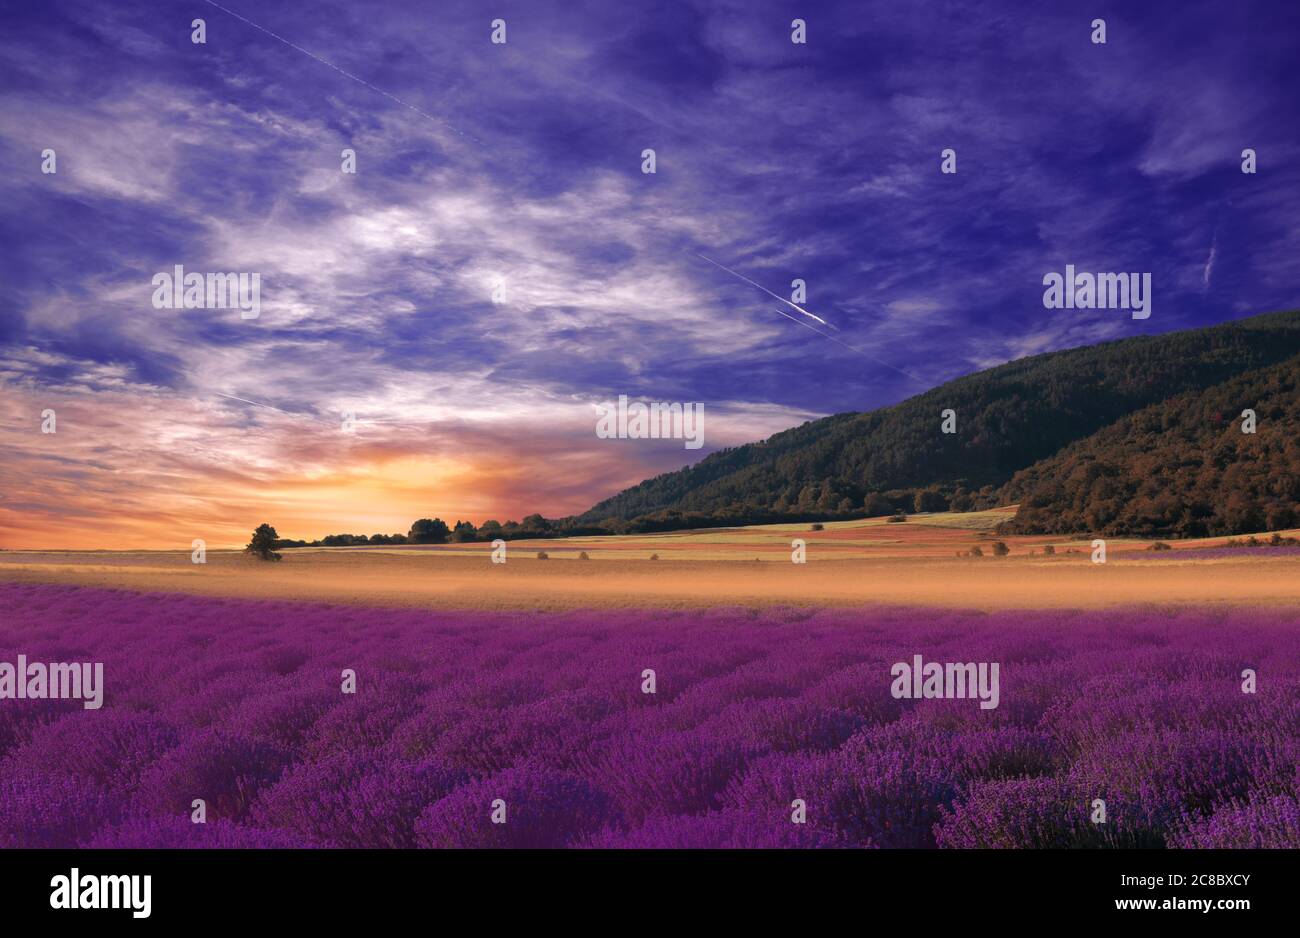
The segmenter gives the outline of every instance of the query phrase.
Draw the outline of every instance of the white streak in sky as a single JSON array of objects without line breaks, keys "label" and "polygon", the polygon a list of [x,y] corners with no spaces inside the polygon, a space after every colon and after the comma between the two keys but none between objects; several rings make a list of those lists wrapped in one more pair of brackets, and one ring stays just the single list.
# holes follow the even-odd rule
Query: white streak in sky
[{"label": "white streak in sky", "polygon": [[696,256],[729,273],[747,283],[759,289],[809,318],[832,329],[836,328],[825,320],[809,312],[798,305],[726,266],[696,252]]},{"label": "white streak in sky", "polygon": [[292,416],[300,416],[265,403],[253,401],[218,392],[212,392],[217,395],[224,398],[256,406],[268,408]]},{"label": "white streak in sky", "polygon": [[1210,285],[1211,278],[1217,253],[1217,231],[1212,240],[1212,245],[1205,265],[1202,274],[1203,293],[1207,291]]},{"label": "white streak in sky", "polygon": [[812,326],[794,317],[779,309],[774,309],[778,314],[797,324],[809,329],[819,335],[837,343],[854,352],[870,359],[880,365],[890,369],[916,381],[925,383],[924,379],[912,373],[896,367],[876,358],[863,350],[841,340],[834,336],[824,333]]},{"label": "white streak in sky", "polygon": [[426,112],[418,107],[409,103],[323,58],[314,54],[266,28],[211,0],[202,0],[210,5],[264,33],[281,43],[303,54],[343,75],[349,79],[366,87],[429,120],[440,124],[455,133],[481,144],[483,141],[459,130],[444,120]]}]

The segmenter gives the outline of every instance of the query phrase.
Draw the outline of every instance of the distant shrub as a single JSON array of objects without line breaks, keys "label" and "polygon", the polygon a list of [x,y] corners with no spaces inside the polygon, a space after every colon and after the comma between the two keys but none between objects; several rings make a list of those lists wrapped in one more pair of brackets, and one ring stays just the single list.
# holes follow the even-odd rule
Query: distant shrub
[{"label": "distant shrub", "polygon": [[1245,548],[1269,546],[1291,546],[1300,545],[1300,539],[1281,535],[1275,531],[1266,541],[1252,535],[1244,539],[1230,538],[1223,543],[1223,548]]},{"label": "distant shrub", "polygon": [[1148,549],[1152,551],[1168,551],[1172,549],[1170,545],[1163,542],[1158,541],[1151,544]]},{"label": "distant shrub", "polygon": [[889,523],[899,523],[907,521],[907,516],[901,512],[890,517],[888,520]]},{"label": "distant shrub", "polygon": [[578,557],[579,560],[590,560],[589,556],[586,551],[581,551]]},{"label": "distant shrub", "polygon": [[983,557],[983,550],[979,546],[975,546],[970,549],[970,556],[975,557]]},{"label": "distant shrub", "polygon": [[659,554],[655,553],[650,556],[649,560],[655,561],[659,560]]},{"label": "distant shrub", "polygon": [[540,560],[544,560],[549,559],[549,554],[545,551],[538,551],[536,557]]},{"label": "distant shrub", "polygon": [[1043,553],[1046,555],[1054,555],[1056,552],[1056,548],[1052,545],[1048,544],[1043,547]]},{"label": "distant shrub", "polygon": [[812,523],[810,530],[813,531],[823,531],[825,526],[821,523]]},{"label": "distant shrub", "polygon": [[995,541],[992,545],[992,551],[995,556],[1007,556],[1010,552],[1009,547],[1002,541]]}]

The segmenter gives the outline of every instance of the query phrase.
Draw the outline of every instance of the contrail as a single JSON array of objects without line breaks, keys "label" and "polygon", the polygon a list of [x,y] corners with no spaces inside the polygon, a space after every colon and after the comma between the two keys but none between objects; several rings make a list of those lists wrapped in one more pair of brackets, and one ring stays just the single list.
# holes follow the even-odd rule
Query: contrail
[{"label": "contrail", "polygon": [[[790,315],[783,310],[776,308],[775,312],[795,323],[856,353],[868,358],[881,366],[897,372],[913,380],[925,384],[925,380],[916,375],[876,358],[867,352],[816,328],[807,322]],[[835,331],[839,331],[837,327],[785,298],[726,266],[698,252],[694,252],[697,256],[743,281],[759,289],[805,316]]]},{"label": "contrail", "polygon": [[351,80],[360,84],[429,120],[440,124],[455,133],[482,145],[483,141],[458,129],[445,120],[428,113],[420,108],[376,86],[354,74],[315,54],[212,0],[202,0],[210,5],[264,33],[281,43],[336,71]]},{"label": "contrail", "polygon": [[285,410],[266,403],[251,400],[213,391],[212,393],[226,399],[273,410],[296,419],[329,426],[330,422],[320,417],[310,414],[298,413]]},{"label": "contrail", "polygon": [[803,315],[814,320],[819,323],[835,330],[836,327],[816,315],[809,312],[793,302],[766,288],[740,273],[701,254],[695,252],[698,257],[729,273],[747,283],[757,288],[794,309]]},{"label": "contrail", "polygon": [[214,391],[213,393],[218,396],[248,404],[268,408],[292,416],[302,416],[261,402],[253,401]]},{"label": "contrail", "polygon": [[899,373],[918,382],[926,383],[921,377],[891,365],[871,355],[865,351],[839,339],[834,336],[824,333],[812,326],[791,316],[782,310],[774,309],[778,314],[797,324],[809,329],[819,335],[837,343],[854,352],[868,358],[876,363]]}]

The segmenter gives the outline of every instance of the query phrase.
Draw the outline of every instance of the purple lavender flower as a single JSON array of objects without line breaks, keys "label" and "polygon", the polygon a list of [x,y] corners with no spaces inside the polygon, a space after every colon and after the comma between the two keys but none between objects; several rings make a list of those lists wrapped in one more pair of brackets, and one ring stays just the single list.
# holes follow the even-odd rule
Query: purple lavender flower
[{"label": "purple lavender flower", "polygon": [[[148,594],[39,584],[0,583],[0,606],[10,611],[0,641],[0,660],[99,661],[107,676],[104,708],[88,711],[74,700],[0,700],[0,846],[213,846],[1020,847],[1071,846],[1296,847],[1300,782],[1300,637],[1293,614],[1266,610],[975,613],[910,609],[474,614]],[[894,699],[889,667],[918,653],[927,661],[1000,663],[1000,705],[985,710],[973,699]],[[194,799],[206,803],[207,825],[189,823]],[[341,692],[344,668],[357,672],[356,694]],[[656,670],[656,694],[641,693],[645,668]],[[1258,674],[1255,693],[1242,693],[1242,670]],[[491,823],[494,800],[505,802],[506,824]],[[1106,801],[1106,823],[1092,820],[1095,800]]]}]

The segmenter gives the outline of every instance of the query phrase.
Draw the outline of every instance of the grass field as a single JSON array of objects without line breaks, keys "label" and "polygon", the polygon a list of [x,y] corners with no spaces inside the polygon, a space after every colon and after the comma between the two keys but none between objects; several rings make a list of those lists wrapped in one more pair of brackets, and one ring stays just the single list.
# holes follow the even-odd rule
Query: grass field
[{"label": "grass field", "polygon": [[[0,847],[148,847],[1296,847],[1300,842],[1296,765],[1300,547],[1226,548],[1220,538],[1153,552],[1146,541],[1109,540],[1106,563],[1092,563],[1090,541],[1008,537],[1009,556],[992,556],[993,527],[1005,511],[826,524],[791,525],[508,544],[505,564],[492,563],[490,544],[286,550],[278,564],[219,549],[195,565],[188,550],[143,552],[0,551],[0,660],[84,660],[104,663],[104,708],[87,710],[76,700],[21,700],[0,708]],[[1002,682],[994,710],[967,699],[896,699],[891,689],[893,664],[919,655],[930,661],[997,662]],[[510,825],[491,824],[487,808],[499,797],[510,804]],[[1259,674],[1259,693],[1242,693],[1243,668]],[[193,798],[206,801],[208,823],[191,824]],[[1088,813],[1098,797],[1109,805],[1105,827]],[[791,563],[793,539],[806,541],[807,563]],[[790,823],[794,798],[806,803],[807,823]],[[643,689],[648,667],[659,689]]]},{"label": "grass field", "polygon": [[[1121,604],[1198,605],[1224,603],[1300,606],[1300,558],[1284,550],[1219,550],[1226,538],[1175,542],[1173,552],[1150,552],[1150,541],[1108,539],[1106,564],[1092,563],[1090,541],[1045,537],[1008,537],[1009,557],[992,557],[990,527],[1010,511],[914,516],[902,524],[880,519],[832,523],[815,532],[805,523],[647,535],[508,542],[506,564],[492,564],[489,543],[419,547],[303,548],[286,550],[280,564],[258,562],[237,551],[209,551],[205,565],[192,564],[189,551],[125,552],[0,551],[0,579],[259,598],[319,600],[456,609],[678,608],[724,605],[937,605],[968,608],[1095,608]],[[807,564],[791,563],[791,541],[806,541]],[[959,556],[979,545],[984,557]]]}]

